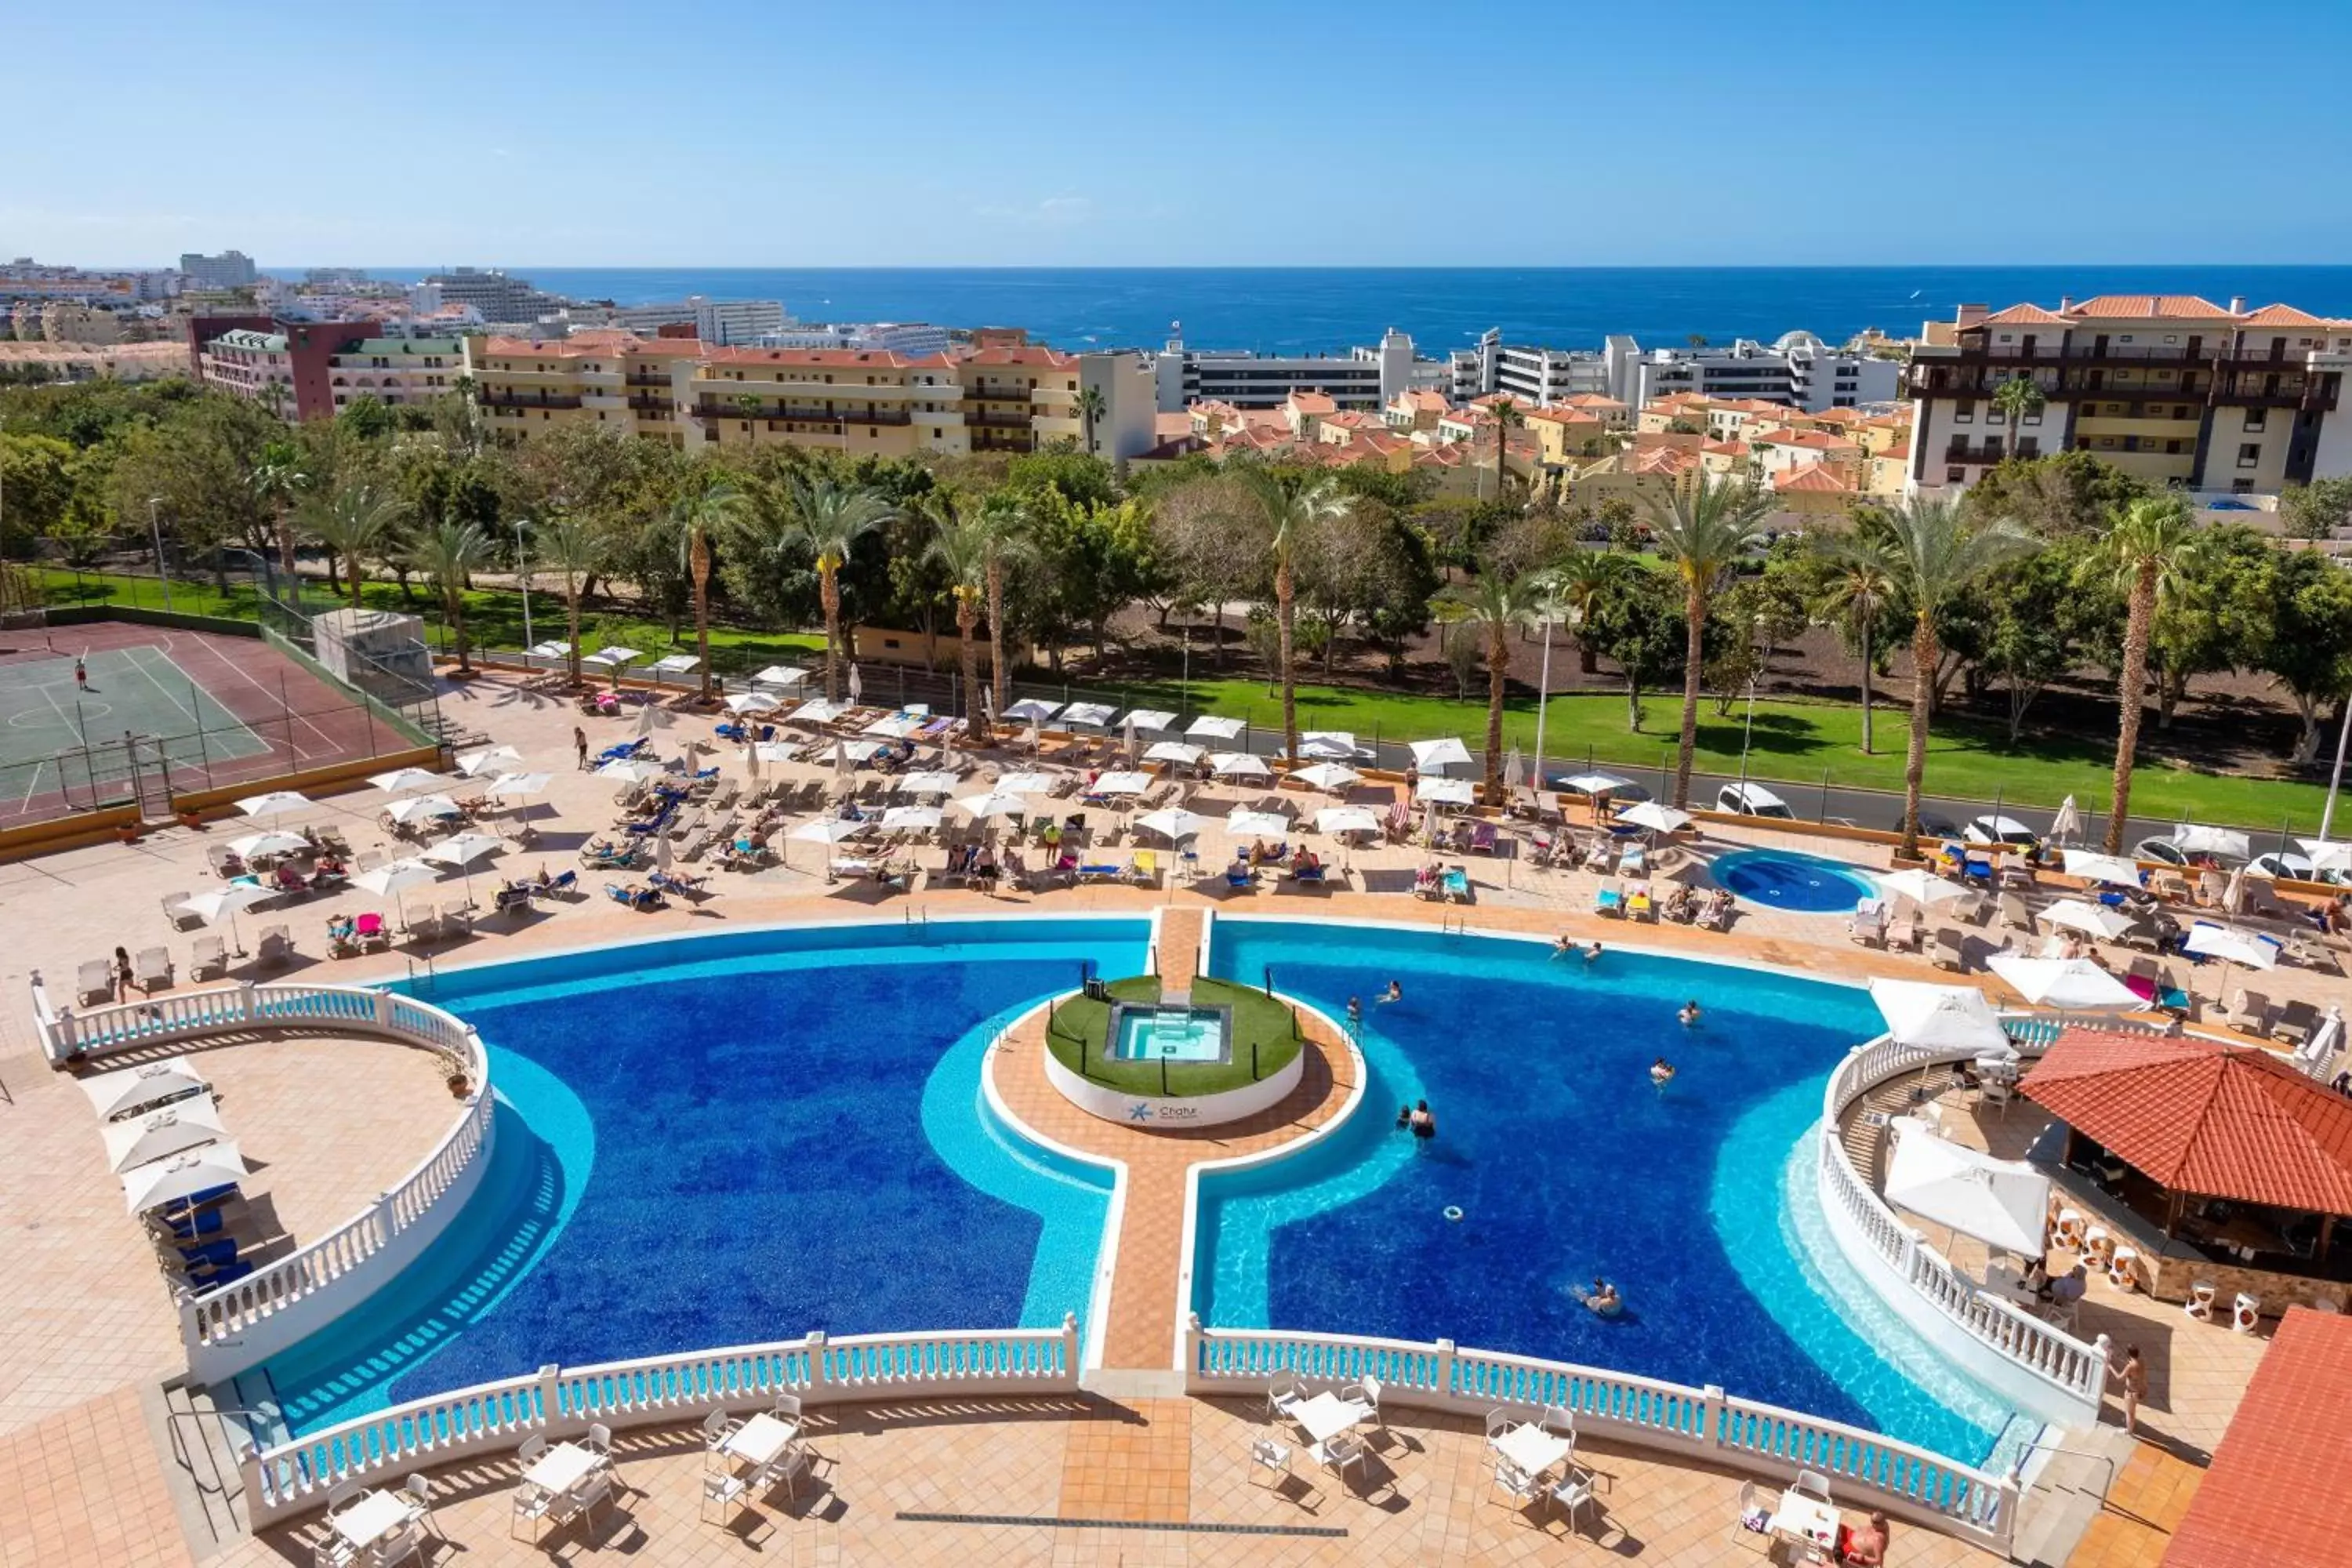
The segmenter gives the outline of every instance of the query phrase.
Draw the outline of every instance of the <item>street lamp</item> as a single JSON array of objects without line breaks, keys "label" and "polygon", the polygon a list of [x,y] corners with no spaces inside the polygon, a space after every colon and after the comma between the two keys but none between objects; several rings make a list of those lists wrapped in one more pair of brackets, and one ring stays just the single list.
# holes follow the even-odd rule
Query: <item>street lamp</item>
[{"label": "street lamp", "polygon": [[532,630],[529,592],[529,578],[524,537],[525,520],[518,516],[514,521],[517,547],[517,574],[521,595],[521,604],[524,625],[524,647],[528,650],[536,647]]},{"label": "street lamp", "polygon": [[2347,697],[2344,704],[2345,710],[2320,828],[2319,838],[2324,843],[2328,839],[2333,815],[2347,761],[2347,742],[2352,740],[2352,697]]},{"label": "street lamp", "polygon": [[1544,771],[1545,732],[1549,701],[1549,674],[1553,626],[1560,610],[1556,582],[1547,581],[1540,586],[1543,596],[1540,608],[1543,626],[1542,650],[1539,672],[1539,690],[1537,728],[1535,737],[1534,787],[1539,792],[1545,788],[1546,777]]},{"label": "street lamp", "polygon": [[166,613],[172,612],[172,602],[167,568],[165,564],[160,532],[158,511],[161,498],[151,496],[148,500],[151,517],[151,533]]}]

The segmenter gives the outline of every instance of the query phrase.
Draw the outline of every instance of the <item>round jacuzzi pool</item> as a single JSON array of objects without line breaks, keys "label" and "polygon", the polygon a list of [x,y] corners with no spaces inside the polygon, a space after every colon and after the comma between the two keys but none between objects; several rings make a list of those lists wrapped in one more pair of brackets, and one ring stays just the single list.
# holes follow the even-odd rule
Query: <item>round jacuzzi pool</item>
[{"label": "round jacuzzi pool", "polygon": [[1738,897],[1776,909],[1802,913],[1852,912],[1858,900],[1874,895],[1875,887],[1859,869],[1843,862],[1780,850],[1754,849],[1734,851],[1717,858],[1709,868],[1714,882]]}]

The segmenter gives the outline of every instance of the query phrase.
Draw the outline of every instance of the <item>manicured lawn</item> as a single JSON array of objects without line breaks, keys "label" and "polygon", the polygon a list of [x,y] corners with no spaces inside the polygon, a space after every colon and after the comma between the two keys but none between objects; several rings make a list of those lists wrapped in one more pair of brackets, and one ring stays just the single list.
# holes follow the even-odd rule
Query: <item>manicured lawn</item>
[{"label": "manicured lawn", "polygon": [[[1244,1086],[1289,1064],[1301,1047],[1291,1007],[1255,990],[1214,980],[1196,979],[1191,992],[1196,1005],[1233,1008],[1230,1060],[1221,1063],[1167,1063],[1164,1069],[1165,1092],[1183,1096],[1205,1095]],[[1162,1094],[1163,1067],[1159,1061],[1114,1061],[1105,1050],[1110,1005],[1079,994],[1058,1005],[1049,1019],[1048,1044],[1055,1058],[1066,1068],[1128,1094]],[[1160,998],[1160,981],[1151,975],[1115,980],[1107,986],[1112,996],[1123,1002],[1151,1002]]]}]

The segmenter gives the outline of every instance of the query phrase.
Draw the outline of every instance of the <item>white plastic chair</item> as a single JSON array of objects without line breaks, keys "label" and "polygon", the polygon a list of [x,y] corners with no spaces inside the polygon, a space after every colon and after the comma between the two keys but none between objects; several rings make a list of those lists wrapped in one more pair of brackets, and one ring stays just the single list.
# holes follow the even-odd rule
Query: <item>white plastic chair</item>
[{"label": "white plastic chair", "polygon": [[1541,1422],[1544,1430],[1554,1435],[1573,1439],[1576,1432],[1572,1413],[1565,1405],[1554,1404],[1544,1405]]},{"label": "white plastic chair", "polygon": [[327,1510],[331,1518],[340,1513],[367,1494],[368,1488],[358,1480],[347,1480],[335,1485],[330,1491]]},{"label": "white plastic chair", "polygon": [[1339,1391],[1341,1398],[1360,1403],[1370,1407],[1371,1422],[1385,1426],[1381,1415],[1380,1404],[1382,1386],[1378,1379],[1367,1376]]},{"label": "white plastic chair", "polygon": [[799,1396],[789,1394],[781,1394],[775,1396],[769,1414],[784,1423],[792,1429],[788,1441],[798,1438],[803,1424],[803,1405]]},{"label": "white plastic chair", "polygon": [[789,1500],[797,1503],[796,1486],[798,1476],[811,1468],[813,1456],[803,1444],[794,1440],[787,1443],[775,1458],[753,1478],[753,1490],[762,1493],[772,1491],[779,1483],[784,1487]]},{"label": "white plastic chair", "polygon": [[535,1434],[524,1439],[518,1448],[518,1458],[520,1467],[526,1470],[545,1454],[548,1445],[546,1437],[541,1434]]},{"label": "white plastic chair", "polygon": [[1800,1469],[1792,1489],[1813,1498],[1826,1504],[1832,1501],[1829,1481],[1821,1473],[1808,1469]]},{"label": "white plastic chair", "polygon": [[1515,1506],[1523,1508],[1538,1495],[1536,1482],[1527,1472],[1509,1461],[1498,1458],[1495,1462],[1489,1498],[1495,1489],[1503,1491]]},{"label": "white plastic chair", "polygon": [[1303,1382],[1295,1372],[1286,1371],[1276,1374],[1270,1380],[1267,1395],[1268,1418],[1289,1418],[1296,1406],[1308,1397]]},{"label": "white plastic chair", "polygon": [[511,1539],[515,1524],[528,1522],[531,1529],[531,1539],[536,1542],[540,1525],[552,1516],[555,1500],[554,1495],[527,1480],[519,1483],[513,1501],[509,1523],[509,1535]]},{"label": "white plastic chair", "polygon": [[352,1568],[356,1562],[356,1553],[345,1541],[331,1532],[312,1544],[312,1568]]},{"label": "white plastic chair", "polygon": [[609,1470],[593,1471],[572,1491],[555,1495],[551,1500],[550,1518],[560,1527],[585,1516],[593,1527],[593,1510],[597,1503],[609,1502],[612,1493],[612,1478]]},{"label": "white plastic chair", "polygon": [[1269,1438],[1259,1437],[1252,1439],[1251,1449],[1252,1475],[1253,1482],[1259,1470],[1277,1473],[1285,1479],[1291,1475],[1292,1447]]},{"label": "white plastic chair", "polygon": [[744,1478],[726,1472],[708,1472],[703,1476],[699,1516],[704,1522],[709,1522],[709,1511],[715,1503],[721,1510],[720,1523],[747,1505],[750,1487]]},{"label": "white plastic chair", "polygon": [[1362,1441],[1347,1434],[1340,1434],[1315,1446],[1312,1455],[1319,1465],[1339,1474],[1344,1485],[1349,1469],[1363,1467],[1368,1450]]},{"label": "white plastic chair", "polygon": [[1506,1434],[1523,1423],[1517,1414],[1504,1407],[1493,1407],[1485,1415],[1485,1427],[1486,1442],[1491,1446]]},{"label": "white plastic chair", "polygon": [[707,1415],[702,1425],[707,1469],[710,1461],[721,1456],[726,1441],[740,1425],[731,1419],[724,1410],[716,1410]]},{"label": "white plastic chair", "polygon": [[1586,1506],[1597,1506],[1594,1496],[1595,1477],[1591,1473],[1570,1467],[1561,1480],[1549,1489],[1549,1497],[1567,1512],[1571,1529],[1579,1528],[1580,1510]]}]

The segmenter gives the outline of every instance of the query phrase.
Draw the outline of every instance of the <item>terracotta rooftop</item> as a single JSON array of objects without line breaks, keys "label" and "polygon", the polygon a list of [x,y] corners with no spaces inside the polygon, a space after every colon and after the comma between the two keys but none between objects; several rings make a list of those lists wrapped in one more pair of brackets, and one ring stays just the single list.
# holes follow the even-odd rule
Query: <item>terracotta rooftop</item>
[{"label": "terracotta rooftop", "polygon": [[2300,1074],[2269,1051],[2190,1037],[2173,1039],[2069,1028],[2021,1084],[2030,1098],[2156,1182],[2174,1191],[2337,1215],[2352,1215],[2352,1102]]},{"label": "terracotta rooftop", "polygon": [[1987,316],[1980,324],[2052,324],[2063,326],[2071,323],[2068,317],[2031,303],[2021,303]]},{"label": "terracotta rooftop", "polygon": [[1427,389],[1409,389],[1391,400],[1390,406],[1417,412],[1444,413],[1449,405],[1444,395]]},{"label": "terracotta rooftop", "polygon": [[887,350],[825,349],[774,349],[750,347],[713,347],[705,357],[712,363],[777,363],[795,365],[862,366],[878,368],[949,367],[952,363],[944,355],[908,356]]},{"label": "terracotta rooftop", "polygon": [[2229,310],[2196,295],[2105,295],[2074,302],[2068,314],[2076,318],[2101,319],[2168,319],[2233,320]]},{"label": "terracotta rooftop", "polygon": [[1831,472],[1825,465],[1814,464],[1800,469],[1784,471],[1775,477],[1772,488],[1780,492],[1823,493],[1851,493],[1855,487]]},{"label": "terracotta rooftop", "polygon": [[2247,326],[2310,327],[2326,328],[2331,325],[2330,321],[2293,307],[2279,302],[2263,307],[2242,318],[2242,324]]},{"label": "terracotta rooftop", "polygon": [[1591,394],[1578,394],[1565,398],[1560,401],[1569,405],[1591,409],[1606,409],[1623,410],[1626,405],[1620,400],[1600,395]]},{"label": "terracotta rooftop", "polygon": [[1299,414],[1313,416],[1328,415],[1336,411],[1336,403],[1328,395],[1307,390],[1296,389],[1289,394],[1286,405]]},{"label": "terracotta rooftop", "polygon": [[1580,408],[1557,405],[1551,407],[1528,410],[1524,416],[1529,420],[1538,420],[1566,425],[1598,425],[1602,422],[1594,415]]},{"label": "terracotta rooftop", "polygon": [[970,351],[958,356],[958,363],[982,366],[1033,366],[1065,370],[1076,363],[1076,356],[1040,345],[984,347]]},{"label": "terracotta rooftop", "polygon": [[2342,1418],[2343,1395],[2352,1385],[2352,1320],[2297,1306],[2285,1314],[2162,1558],[2163,1568],[2352,1568],[2352,1532],[2343,1529],[2346,1477],[2352,1472],[2352,1425]]}]

